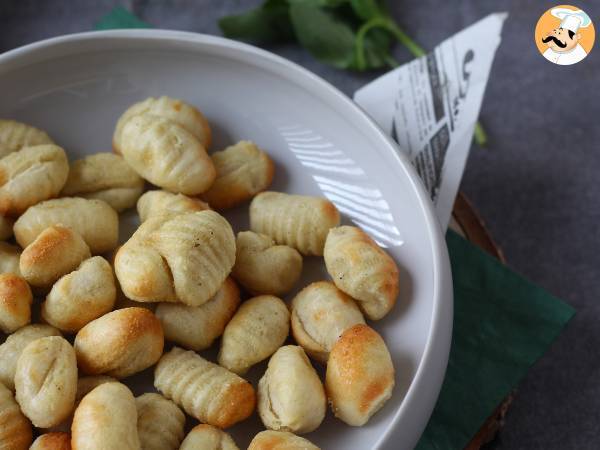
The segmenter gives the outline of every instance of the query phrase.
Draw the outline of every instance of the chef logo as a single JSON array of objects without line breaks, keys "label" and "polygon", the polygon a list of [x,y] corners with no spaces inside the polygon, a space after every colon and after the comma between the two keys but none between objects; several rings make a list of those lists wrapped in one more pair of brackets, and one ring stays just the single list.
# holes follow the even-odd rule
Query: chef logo
[{"label": "chef logo", "polygon": [[538,21],[535,31],[535,42],[540,53],[550,62],[560,65],[569,65],[577,63],[584,59],[592,49],[595,37],[595,29],[590,17],[582,10],[576,7],[567,5],[560,5],[546,11]]}]

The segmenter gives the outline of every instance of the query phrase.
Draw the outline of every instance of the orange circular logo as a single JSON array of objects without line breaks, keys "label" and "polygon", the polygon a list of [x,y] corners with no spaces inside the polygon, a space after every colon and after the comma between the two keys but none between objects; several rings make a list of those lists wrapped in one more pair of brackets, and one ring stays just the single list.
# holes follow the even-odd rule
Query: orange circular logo
[{"label": "orange circular logo", "polygon": [[571,65],[582,61],[592,50],[595,38],[595,31],[594,26],[590,18],[584,11],[577,7],[569,5],[559,5],[547,10],[538,20],[535,30],[535,42],[538,49],[544,58],[557,65]]}]

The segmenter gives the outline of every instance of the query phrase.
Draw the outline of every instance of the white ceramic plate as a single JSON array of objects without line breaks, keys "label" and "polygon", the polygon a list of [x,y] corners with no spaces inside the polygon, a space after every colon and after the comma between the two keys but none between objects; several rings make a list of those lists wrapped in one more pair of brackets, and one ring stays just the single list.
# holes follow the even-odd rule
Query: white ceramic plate
[{"label": "white ceramic plate", "polygon": [[[449,352],[452,320],[452,285],[445,243],[425,192],[411,166],[387,136],[343,94],[311,73],[290,62],[262,50],[233,41],[197,34],[155,30],[131,30],[87,33],[56,38],[14,50],[0,56],[0,117],[17,119],[45,129],[74,159],[93,152],[110,151],[112,134],[117,118],[132,103],[150,96],[169,95],[197,105],[206,115],[214,131],[213,151],[243,138],[253,140],[273,157],[277,167],[273,189],[294,193],[326,196],[336,204],[347,223],[356,223],[388,249],[402,268],[401,294],[395,310],[383,320],[372,325],[382,334],[390,350],[396,369],[396,387],[391,400],[362,428],[352,428],[335,419],[330,412],[320,429],[306,436],[325,450],[406,449],[414,446],[428,421],[442,382]],[[257,415],[230,430],[240,447],[244,449],[253,435],[262,428]],[[327,277],[320,260],[314,257],[307,263],[303,283]],[[126,382],[137,395],[151,386],[151,369]],[[247,228],[247,204],[227,215],[237,232]],[[131,214],[123,220],[123,239],[132,230],[134,218]],[[264,373],[264,363],[250,371],[249,377],[254,383]]]}]

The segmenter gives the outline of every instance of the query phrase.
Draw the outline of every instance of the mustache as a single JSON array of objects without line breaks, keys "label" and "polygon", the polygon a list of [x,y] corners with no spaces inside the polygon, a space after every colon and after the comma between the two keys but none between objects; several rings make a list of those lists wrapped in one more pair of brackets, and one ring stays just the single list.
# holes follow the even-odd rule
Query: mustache
[{"label": "mustache", "polygon": [[542,38],[542,42],[545,43],[549,43],[547,42],[553,41],[557,46],[561,48],[565,48],[567,44],[562,42],[557,38],[554,36],[548,36],[544,38]]}]

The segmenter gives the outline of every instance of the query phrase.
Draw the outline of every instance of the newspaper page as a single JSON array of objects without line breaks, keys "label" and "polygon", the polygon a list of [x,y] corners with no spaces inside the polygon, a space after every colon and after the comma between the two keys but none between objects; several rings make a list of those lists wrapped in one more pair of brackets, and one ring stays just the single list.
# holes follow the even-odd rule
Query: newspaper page
[{"label": "newspaper page", "polygon": [[494,56],[500,42],[503,23],[507,17],[507,13],[494,13],[463,30],[443,42],[427,55],[414,60],[391,71],[360,89],[354,94],[354,99],[398,144],[400,150],[408,154],[432,199],[441,225],[445,231],[450,219],[453,205],[464,169]]}]

